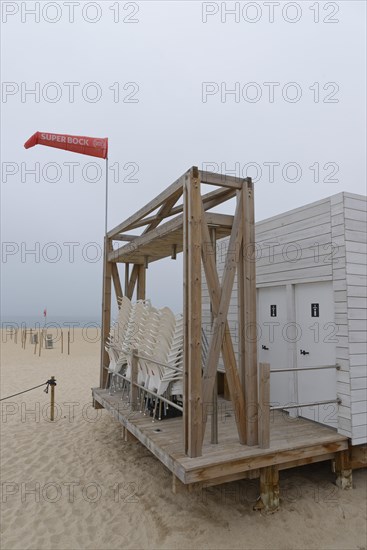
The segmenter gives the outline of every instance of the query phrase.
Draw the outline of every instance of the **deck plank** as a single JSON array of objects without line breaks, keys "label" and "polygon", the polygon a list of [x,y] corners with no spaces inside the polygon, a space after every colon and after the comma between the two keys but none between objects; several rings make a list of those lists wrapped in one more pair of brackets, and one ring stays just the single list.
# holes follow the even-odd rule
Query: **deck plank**
[{"label": "deck plank", "polygon": [[336,453],[348,448],[348,438],[337,433],[334,429],[303,418],[291,418],[285,413],[275,410],[270,419],[270,448],[262,449],[258,446],[240,445],[234,415],[229,403],[221,399],[218,400],[219,409],[224,414],[219,414],[218,423],[218,444],[210,444],[210,433],[204,439],[202,456],[191,458],[184,454],[182,416],[152,423],[152,418],[130,409],[127,399],[121,400],[121,393],[117,392],[111,395],[105,389],[93,388],[93,397],[116,419],[120,422],[172,472],[184,483],[210,482],[229,479],[244,473],[275,464],[281,469],[298,465],[330,459]]}]

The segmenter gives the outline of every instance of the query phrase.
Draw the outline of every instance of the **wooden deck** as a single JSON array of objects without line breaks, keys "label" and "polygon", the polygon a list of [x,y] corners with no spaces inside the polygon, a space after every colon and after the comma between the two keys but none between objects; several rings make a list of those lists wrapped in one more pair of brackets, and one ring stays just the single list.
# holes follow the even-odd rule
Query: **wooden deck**
[{"label": "wooden deck", "polygon": [[181,417],[152,422],[152,418],[138,411],[132,411],[127,398],[122,401],[120,392],[109,395],[108,390],[94,388],[92,391],[93,399],[99,403],[148,449],[184,484],[203,483],[207,485],[213,485],[248,477],[259,477],[260,469],[275,465],[279,470],[335,458],[337,453],[348,449],[348,438],[339,434],[333,429],[302,418],[291,418],[284,412],[276,411],[272,413],[270,428],[270,448],[262,449],[257,446],[240,445],[231,402],[218,399],[218,445],[210,444],[210,427],[207,428],[203,446],[203,454],[199,457],[191,458],[185,455],[183,440],[183,422]]}]

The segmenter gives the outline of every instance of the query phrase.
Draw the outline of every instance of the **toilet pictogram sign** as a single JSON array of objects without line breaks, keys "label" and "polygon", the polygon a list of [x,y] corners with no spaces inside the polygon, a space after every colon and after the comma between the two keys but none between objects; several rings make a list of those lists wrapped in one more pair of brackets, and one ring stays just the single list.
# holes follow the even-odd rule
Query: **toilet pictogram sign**
[{"label": "toilet pictogram sign", "polygon": [[311,306],[311,317],[319,317],[319,303],[312,303]]}]

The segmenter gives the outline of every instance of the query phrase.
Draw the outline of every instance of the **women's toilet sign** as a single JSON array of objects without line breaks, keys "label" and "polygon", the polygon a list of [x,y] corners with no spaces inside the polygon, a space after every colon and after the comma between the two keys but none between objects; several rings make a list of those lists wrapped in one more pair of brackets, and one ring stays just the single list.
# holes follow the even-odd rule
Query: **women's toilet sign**
[{"label": "women's toilet sign", "polygon": [[311,317],[319,317],[319,303],[312,303],[311,306]]},{"label": "women's toilet sign", "polygon": [[270,305],[270,316],[272,317],[276,317],[277,315],[277,305]]}]

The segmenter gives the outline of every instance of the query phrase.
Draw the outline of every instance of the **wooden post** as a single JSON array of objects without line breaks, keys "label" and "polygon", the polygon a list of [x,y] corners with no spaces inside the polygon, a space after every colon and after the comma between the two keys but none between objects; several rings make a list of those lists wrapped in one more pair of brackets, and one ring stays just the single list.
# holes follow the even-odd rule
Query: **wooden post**
[{"label": "wooden post", "polygon": [[35,338],[34,350],[34,354],[36,354],[37,348],[37,339]]},{"label": "wooden post", "polygon": [[54,416],[55,404],[55,391],[56,381],[54,376],[51,376],[50,383],[51,389],[50,395],[51,394],[50,400],[51,398],[50,416],[50,420],[53,421],[54,421],[55,415]]},{"label": "wooden post", "polygon": [[38,341],[39,349],[39,357],[41,356],[42,340],[41,332],[39,328],[38,335],[39,333],[39,343]]},{"label": "wooden post", "polygon": [[137,404],[138,396],[138,388],[135,384],[137,383],[138,375],[138,357],[137,359],[138,350],[133,348],[131,356],[131,370],[130,393],[130,406],[132,411],[138,410],[138,402]]},{"label": "wooden post", "polygon": [[16,345],[17,343],[18,333],[18,329],[19,328],[15,329],[14,342]]},{"label": "wooden post", "polygon": [[341,489],[348,489],[352,488],[352,471],[349,453],[349,449],[336,453],[335,458],[335,472],[337,476],[336,481],[336,485]]},{"label": "wooden post", "polygon": [[129,263],[125,263],[125,296],[128,296],[129,292],[129,269],[130,265]]},{"label": "wooden post", "polygon": [[184,248],[187,256],[185,263],[186,276],[184,298],[184,313],[187,326],[187,335],[184,361],[187,367],[187,377],[186,400],[184,412],[187,416],[187,420],[184,424],[186,430],[185,439],[187,446],[186,452],[188,456],[193,457],[201,456],[202,452],[203,429],[202,390],[201,338],[202,318],[201,303],[202,294],[201,279],[201,249],[202,245],[201,228],[201,220],[202,204],[200,190],[199,172],[197,167],[193,167],[190,171],[189,176],[185,182],[187,193],[185,197],[185,212],[187,227],[186,240]]},{"label": "wooden post", "polygon": [[260,469],[260,497],[259,501],[254,508],[261,510],[267,513],[273,513],[279,509],[279,475],[278,466],[273,465],[271,466]]},{"label": "wooden post", "polygon": [[70,355],[70,330],[68,330],[67,346],[68,351],[68,355]]},{"label": "wooden post", "polygon": [[259,367],[260,369],[259,394],[259,446],[262,448],[269,448],[270,444],[270,365],[267,363],[260,363]]},{"label": "wooden post", "polygon": [[63,332],[61,329],[61,352],[63,355]]},{"label": "wooden post", "polygon": [[108,260],[108,252],[109,248],[108,243],[108,238],[106,235],[104,243],[104,252],[103,275],[103,284],[102,307],[102,316],[101,339],[101,353],[100,376],[100,387],[105,388],[107,384],[108,374],[107,370],[109,363],[109,356],[105,348],[106,342],[110,332],[111,314],[111,264]]},{"label": "wooden post", "polygon": [[189,277],[188,272],[188,242],[189,238],[188,229],[188,197],[187,184],[189,180],[189,175],[187,174],[185,178],[185,182],[183,186],[183,322],[184,330],[183,353],[183,428],[184,446],[185,454],[188,455],[189,441],[189,428],[188,419],[189,397],[189,373],[188,369],[189,347],[188,325],[189,319],[188,306],[189,302],[188,287],[188,281]]},{"label": "wooden post", "polygon": [[247,422],[247,445],[253,446],[258,444],[258,392],[257,387],[258,383],[257,364],[257,335],[256,312],[256,276],[255,251],[254,197],[253,186],[251,178],[246,178],[245,186],[243,188],[243,204],[244,208],[243,231],[243,248],[244,264],[243,273],[245,318],[244,329],[244,351],[245,353],[244,364],[245,373],[243,378],[244,384],[243,388],[247,412],[246,418]]},{"label": "wooden post", "polygon": [[[212,411],[211,422],[211,444],[218,444],[218,373],[216,373],[214,386],[213,393]],[[211,227],[209,231],[214,257],[214,261],[216,266],[216,231],[215,227]],[[213,327],[214,316],[213,311],[213,307],[210,303],[211,319],[211,327]]]},{"label": "wooden post", "polygon": [[138,268],[137,290],[137,300],[145,300],[146,298],[146,270],[145,265],[139,265]]},{"label": "wooden post", "polygon": [[30,337],[29,342],[32,343],[32,336],[33,332],[31,328],[30,331]]}]

